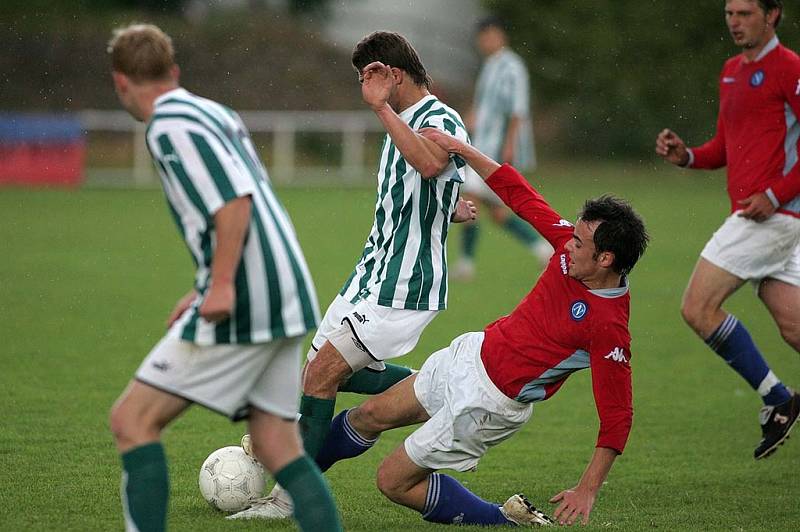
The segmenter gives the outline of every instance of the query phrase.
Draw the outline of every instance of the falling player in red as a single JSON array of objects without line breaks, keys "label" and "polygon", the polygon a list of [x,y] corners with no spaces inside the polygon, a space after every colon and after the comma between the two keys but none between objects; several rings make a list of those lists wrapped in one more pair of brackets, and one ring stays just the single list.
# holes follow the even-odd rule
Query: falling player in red
[{"label": "falling player in red", "polygon": [[443,468],[472,471],[488,448],[512,436],[531,416],[533,403],[547,399],[557,392],[568,376],[581,369],[591,368],[593,390],[600,421],[596,450],[578,484],[555,495],[550,501],[558,504],[554,514],[561,523],[587,522],[597,493],[618,454],[623,452],[632,423],[628,274],[643,253],[649,240],[642,221],[626,202],[606,196],[587,201],[575,226],[559,216],[513,167],[496,163],[478,150],[442,132],[424,129],[421,133],[451,153],[461,156],[517,215],[535,227],[551,244],[556,251],[532,291],[526,296],[512,313],[487,326],[484,331],[462,334],[447,347],[431,355],[419,371],[387,391],[336,417],[317,461],[323,471],[340,459],[353,457],[367,450],[385,429],[425,422],[381,464],[377,480],[379,489],[393,501],[421,512],[424,519],[436,523],[493,525],[524,524],[545,524],[549,518],[531,506],[522,495],[514,495],[502,506],[478,498],[452,477],[435,472]]},{"label": "falling player in red", "polygon": [[725,8],[726,21],[734,42],[743,52],[727,61],[720,76],[720,105],[716,135],[707,143],[691,149],[671,130],[665,129],[657,137],[656,152],[670,162],[679,166],[708,169],[727,167],[728,187],[732,213],[704,247],[684,295],[682,315],[692,329],[758,392],[765,404],[760,413],[762,439],[753,453],[756,460],[768,456],[787,438],[800,413],[800,394],[790,391],[770,369],[744,325],[720,307],[746,281],[752,282],[788,344],[800,353],[800,225],[800,166],[797,162],[800,137],[800,57],[780,44],[775,31],[782,14],[782,0],[727,0]]}]

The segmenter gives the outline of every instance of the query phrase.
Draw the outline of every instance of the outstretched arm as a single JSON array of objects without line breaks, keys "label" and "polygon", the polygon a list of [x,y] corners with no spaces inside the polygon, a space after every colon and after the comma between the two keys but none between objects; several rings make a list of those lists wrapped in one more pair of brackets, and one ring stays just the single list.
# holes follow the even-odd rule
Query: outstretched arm
[{"label": "outstretched arm", "polygon": [[550,503],[559,503],[553,515],[560,524],[573,525],[578,519],[584,525],[588,524],[590,515],[598,492],[606,478],[618,454],[616,450],[604,447],[597,447],[590,462],[576,487],[562,491],[550,499]]},{"label": "outstretched arm", "polygon": [[380,62],[372,62],[363,69],[362,95],[363,99],[375,113],[407,162],[420,173],[422,177],[426,179],[436,177],[446,168],[450,161],[448,153],[432,142],[424,138],[412,130],[391,107],[388,102],[393,86],[399,82],[412,83],[411,79],[400,69],[391,67]]},{"label": "outstretched arm", "polygon": [[484,179],[488,177],[500,167],[500,164],[487,156],[472,146],[452,136],[437,129],[431,128],[424,128],[419,131],[419,134],[433,142],[447,152],[459,155],[470,167]]}]

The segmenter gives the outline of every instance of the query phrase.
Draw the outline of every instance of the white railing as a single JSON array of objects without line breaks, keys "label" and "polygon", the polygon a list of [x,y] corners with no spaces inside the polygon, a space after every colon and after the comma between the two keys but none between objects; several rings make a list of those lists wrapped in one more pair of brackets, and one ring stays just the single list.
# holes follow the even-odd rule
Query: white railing
[{"label": "white railing", "polygon": [[[370,111],[244,111],[239,113],[251,133],[267,133],[273,136],[271,155],[265,162],[273,181],[284,183],[292,182],[298,175],[296,139],[298,133],[332,133],[341,135],[341,160],[338,167],[302,166],[303,175],[316,175],[336,178],[340,182],[356,182],[363,179],[373,168],[365,163],[365,146],[367,133],[381,133],[385,130]],[[132,166],[129,170],[135,185],[149,185],[155,181],[153,167],[145,142],[145,125],[133,120],[126,111],[85,110],[77,113],[85,129],[90,132],[130,132],[132,136],[133,154]]]}]

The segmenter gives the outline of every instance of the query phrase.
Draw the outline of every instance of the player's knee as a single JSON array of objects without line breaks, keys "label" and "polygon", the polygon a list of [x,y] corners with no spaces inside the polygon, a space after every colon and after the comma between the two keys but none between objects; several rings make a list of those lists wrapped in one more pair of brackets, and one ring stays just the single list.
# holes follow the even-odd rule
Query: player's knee
[{"label": "player's knee", "polygon": [[314,359],[305,366],[304,384],[303,388],[305,393],[313,395],[321,393],[327,394],[331,392],[335,394],[341,381],[349,374],[350,369],[346,362],[336,349],[328,344],[325,345],[330,349],[322,348]]},{"label": "player's knee", "polygon": [[124,401],[113,405],[109,418],[109,426],[118,448],[123,449],[143,444],[158,438],[162,427],[145,411],[138,409]]},{"label": "player's knee", "polygon": [[696,303],[692,297],[688,294],[684,296],[681,307],[681,315],[684,321],[694,330],[699,333],[702,328],[704,313],[702,307]]},{"label": "player's knee", "polygon": [[381,414],[385,408],[381,408],[377,401],[367,400],[366,402],[351,411],[348,417],[350,422],[357,430],[366,431],[372,433],[379,433],[388,428],[385,420],[382,420]]}]

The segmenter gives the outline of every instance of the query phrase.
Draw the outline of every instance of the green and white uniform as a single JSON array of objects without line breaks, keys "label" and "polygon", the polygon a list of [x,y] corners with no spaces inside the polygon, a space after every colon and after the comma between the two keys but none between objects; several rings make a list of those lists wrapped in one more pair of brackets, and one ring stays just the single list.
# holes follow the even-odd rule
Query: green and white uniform
[{"label": "green and white uniform", "polygon": [[[388,134],[383,142],[377,175],[378,185],[374,222],[366,242],[361,258],[339,294],[352,303],[362,299],[392,308],[418,310],[441,310],[446,308],[447,288],[446,240],[451,216],[457,202],[460,184],[464,182],[465,164],[458,158],[452,158],[446,169],[436,178],[426,180],[405,160]],[[400,117],[414,130],[429,127],[440,129],[464,141],[468,140],[467,132],[458,113],[438,100],[435,96],[429,95],[401,113]]]},{"label": "green and white uniform", "polygon": [[208,323],[197,315],[202,296],[178,323],[181,338],[200,345],[261,343],[280,338],[303,335],[318,324],[318,305],[312,280],[289,217],[272,190],[266,170],[260,162],[246,128],[236,113],[220,104],[194,95],[183,89],[175,89],[158,98],[147,131],[147,144],[158,168],[171,213],[196,265],[195,288],[203,296],[208,287],[212,258],[216,244],[213,216],[228,200],[249,195],[252,199],[252,216],[240,264],[236,273],[236,306],[230,319],[217,324]]}]

